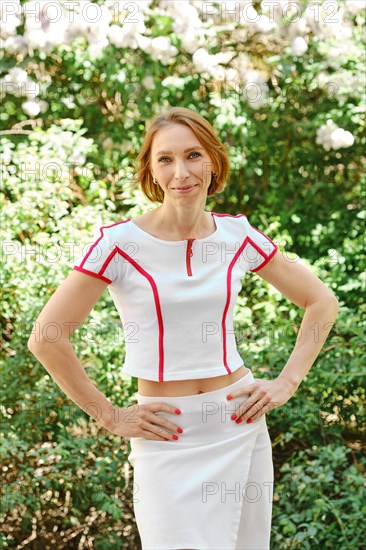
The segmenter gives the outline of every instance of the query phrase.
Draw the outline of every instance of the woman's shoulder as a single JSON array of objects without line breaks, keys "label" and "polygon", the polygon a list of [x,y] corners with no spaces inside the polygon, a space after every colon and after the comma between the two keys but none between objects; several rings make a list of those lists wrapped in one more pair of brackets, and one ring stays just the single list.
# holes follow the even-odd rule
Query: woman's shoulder
[{"label": "woman's shoulder", "polygon": [[142,229],[145,230],[149,230],[152,219],[153,210],[146,212],[144,214],[128,219],[131,221],[136,225]]}]

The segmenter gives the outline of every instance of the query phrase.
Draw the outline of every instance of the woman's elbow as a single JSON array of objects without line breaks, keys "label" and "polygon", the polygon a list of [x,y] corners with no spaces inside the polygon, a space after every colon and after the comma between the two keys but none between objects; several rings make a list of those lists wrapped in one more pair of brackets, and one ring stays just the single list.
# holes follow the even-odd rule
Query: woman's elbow
[{"label": "woman's elbow", "polygon": [[325,297],[324,295],[324,300],[327,304],[332,310],[336,314],[338,313],[340,305],[338,299],[334,293],[333,292],[333,291],[328,288],[327,287],[327,291]]},{"label": "woman's elbow", "polygon": [[45,342],[41,335],[42,335],[42,331],[38,330],[37,329],[37,325],[35,325],[32,329],[27,342],[27,347],[30,352],[35,356],[36,356],[40,349],[44,346]]},{"label": "woman's elbow", "polygon": [[36,356],[37,353],[37,349],[39,349],[40,344],[33,335],[31,335],[28,340],[27,345],[27,349],[29,350],[32,355]]},{"label": "woman's elbow", "polygon": [[336,313],[338,313],[339,307],[339,302],[336,296],[330,288],[324,285],[323,288],[319,289],[313,296],[307,299],[305,307],[315,304],[321,304],[325,308],[329,308]]}]

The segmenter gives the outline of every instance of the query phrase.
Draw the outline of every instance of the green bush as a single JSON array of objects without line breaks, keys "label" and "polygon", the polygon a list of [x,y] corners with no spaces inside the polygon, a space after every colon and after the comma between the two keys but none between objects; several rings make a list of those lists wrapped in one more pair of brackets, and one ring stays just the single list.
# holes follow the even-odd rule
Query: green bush
[{"label": "green bush", "polygon": [[[364,535],[357,525],[361,525],[366,511],[361,466],[365,467],[365,459],[356,462],[351,449],[336,443],[322,447],[313,444],[310,449],[297,451],[280,467],[281,478],[277,485],[274,506],[273,520],[274,526],[272,540],[273,548],[294,549],[307,549],[320,548],[329,549],[340,548],[350,550],[363,547]],[[283,502],[280,506],[278,498]]]}]

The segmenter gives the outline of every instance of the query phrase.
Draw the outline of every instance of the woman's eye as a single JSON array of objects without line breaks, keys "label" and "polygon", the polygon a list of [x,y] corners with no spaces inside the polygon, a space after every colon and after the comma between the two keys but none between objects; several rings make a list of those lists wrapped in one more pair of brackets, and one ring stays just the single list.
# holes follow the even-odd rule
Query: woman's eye
[{"label": "woman's eye", "polygon": [[[198,152],[191,152],[189,156],[193,155],[191,154],[200,156],[202,155]],[[159,159],[159,163],[160,162],[165,159],[169,159],[169,157],[162,157]]]}]

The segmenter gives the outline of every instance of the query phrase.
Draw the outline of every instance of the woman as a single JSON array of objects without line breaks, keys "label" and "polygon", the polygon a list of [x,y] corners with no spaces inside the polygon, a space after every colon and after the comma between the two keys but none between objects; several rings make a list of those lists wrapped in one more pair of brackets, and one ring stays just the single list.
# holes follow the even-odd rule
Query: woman
[{"label": "woman", "polygon": [[[337,315],[338,303],[332,292],[302,262],[286,261],[272,240],[252,226],[244,214],[231,215],[205,211],[206,198],[224,189],[229,167],[228,155],[209,122],[190,109],[175,107],[154,118],[148,127],[138,159],[140,166],[138,178],[145,196],[161,205],[140,216],[97,228],[92,246],[77,259],[73,270],[48,302],[37,320],[35,334],[45,334],[42,328],[56,323],[62,337],[55,339],[49,328],[41,343],[32,335],[27,345],[68,396],[110,432],[130,440],[131,452],[128,458],[134,469],[134,509],[143,549],[268,549],[270,544],[273,485],[273,468],[271,446],[265,416],[268,411],[286,403],[295,392],[317,357]],[[255,272],[305,312],[294,349],[277,378],[271,380],[257,379],[245,365],[236,348],[232,316],[242,279],[247,271]],[[122,372],[138,378],[137,404],[124,409],[115,409],[89,379],[74,352],[68,337],[85,319],[107,286],[121,317],[126,338],[126,355]],[[319,327],[319,338],[314,341],[314,323]]]}]

